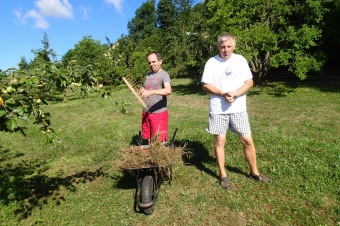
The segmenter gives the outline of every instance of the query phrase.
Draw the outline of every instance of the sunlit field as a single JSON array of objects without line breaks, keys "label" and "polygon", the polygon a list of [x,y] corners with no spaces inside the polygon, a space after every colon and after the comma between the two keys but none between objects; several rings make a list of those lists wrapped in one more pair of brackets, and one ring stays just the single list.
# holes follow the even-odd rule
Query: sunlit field
[{"label": "sunlit field", "polygon": [[134,210],[134,198],[136,187],[136,178],[127,172],[116,170],[115,163],[121,152],[132,145],[136,145],[141,118],[141,105],[126,86],[113,89],[111,97],[103,99],[100,94],[92,94],[87,98],[78,98],[69,92],[68,102],[50,102],[48,106],[43,107],[52,114],[52,125],[61,140],[61,146],[55,147],[45,143],[44,137],[36,126],[27,124],[26,137],[18,133],[0,133],[0,225],[201,225],[340,225],[339,197],[340,159],[340,101],[339,87],[332,83],[284,82],[268,83],[260,87],[253,87],[248,94],[248,110],[258,157],[258,165],[261,171],[272,179],[272,184],[262,184],[248,179],[249,168],[245,161],[238,137],[228,133],[226,149],[226,165],[233,189],[225,192],[217,183],[218,176],[213,147],[213,139],[205,130],[208,119],[209,96],[200,89],[191,87],[188,79],[173,79],[173,94],[168,99],[170,134],[178,127],[175,145],[180,146],[186,145],[194,155],[191,159],[184,158],[172,165],[172,182],[164,182],[161,186],[154,213],[149,216]]}]

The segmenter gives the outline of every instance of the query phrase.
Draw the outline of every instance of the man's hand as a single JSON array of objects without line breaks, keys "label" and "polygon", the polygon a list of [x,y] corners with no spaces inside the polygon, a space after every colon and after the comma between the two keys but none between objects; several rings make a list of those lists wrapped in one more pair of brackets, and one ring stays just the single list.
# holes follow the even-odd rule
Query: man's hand
[{"label": "man's hand", "polygon": [[227,94],[226,95],[225,97],[226,99],[229,103],[233,103],[235,101],[234,97]]},{"label": "man's hand", "polygon": [[153,91],[151,90],[145,90],[142,86],[139,91],[140,95],[141,93],[142,98],[147,98],[154,93],[151,92]]},{"label": "man's hand", "polygon": [[232,92],[227,92],[225,95],[226,100],[230,103],[233,103],[235,100],[237,96],[236,91],[230,91]]}]

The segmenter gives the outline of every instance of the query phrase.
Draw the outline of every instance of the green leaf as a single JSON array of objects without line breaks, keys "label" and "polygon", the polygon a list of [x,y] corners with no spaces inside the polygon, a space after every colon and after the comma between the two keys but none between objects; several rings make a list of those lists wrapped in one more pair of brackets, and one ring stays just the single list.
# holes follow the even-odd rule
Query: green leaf
[{"label": "green leaf", "polygon": [[21,106],[19,106],[19,107],[12,111],[12,113],[17,114],[17,115],[22,116],[25,112],[23,107]]},{"label": "green leaf", "polygon": [[29,122],[29,117],[26,113],[25,115],[18,117],[19,118],[27,122]]},{"label": "green leaf", "polygon": [[8,129],[8,130],[13,131],[17,128],[17,123],[15,119],[9,119],[6,121],[6,125]]},{"label": "green leaf", "polygon": [[39,82],[39,77],[38,76],[34,76],[32,79],[32,82],[36,84],[40,83]]},{"label": "green leaf", "polygon": [[7,114],[8,113],[4,110],[0,110],[0,117],[1,117]]}]

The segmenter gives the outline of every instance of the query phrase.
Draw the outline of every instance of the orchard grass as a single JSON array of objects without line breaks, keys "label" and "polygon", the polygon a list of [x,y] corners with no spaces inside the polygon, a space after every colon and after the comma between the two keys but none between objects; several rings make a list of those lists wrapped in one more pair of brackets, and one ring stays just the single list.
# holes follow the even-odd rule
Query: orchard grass
[{"label": "orchard grass", "polygon": [[[104,99],[98,94],[92,94],[87,98],[78,99],[69,92],[69,101],[60,103],[51,102],[48,106],[43,107],[52,114],[52,126],[61,139],[61,146],[56,148],[46,143],[37,126],[28,125],[26,137],[18,133],[14,134],[0,133],[0,225],[218,225],[339,225],[340,221],[339,197],[340,159],[339,131],[340,103],[339,87],[334,84],[299,82],[272,82],[260,87],[253,87],[248,94],[248,107],[254,140],[257,148],[258,164],[260,171],[271,178],[273,182],[269,185],[256,182],[246,178],[249,172],[238,137],[232,133],[227,135],[226,158],[228,174],[233,187],[232,191],[226,191],[217,184],[218,177],[213,148],[213,138],[204,130],[207,124],[209,96],[198,89],[193,89],[187,79],[173,79],[173,93],[168,99],[170,116],[169,129],[170,135],[177,127],[176,145],[180,146],[186,144],[194,155],[191,159],[184,159],[173,164],[173,179],[171,184],[166,182],[161,187],[154,214],[148,216],[135,212],[133,208],[136,178],[129,174],[118,170],[114,167],[120,152],[125,148],[135,145],[140,128],[141,106],[127,87],[113,88],[111,98]],[[123,106],[127,113],[121,112]]]}]

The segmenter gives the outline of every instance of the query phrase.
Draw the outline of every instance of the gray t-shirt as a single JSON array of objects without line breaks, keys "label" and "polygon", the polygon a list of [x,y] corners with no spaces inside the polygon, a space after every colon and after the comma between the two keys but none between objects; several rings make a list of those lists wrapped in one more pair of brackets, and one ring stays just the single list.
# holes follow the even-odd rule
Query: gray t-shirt
[{"label": "gray t-shirt", "polygon": [[[156,73],[149,72],[146,77],[146,79],[143,86],[147,90],[156,90],[164,88],[164,83],[170,83],[170,78],[169,74],[165,71],[161,70]],[[146,102],[148,109],[144,109],[144,111],[147,111],[151,113],[159,113],[165,111],[167,108],[167,98],[166,96],[158,95],[154,94],[149,96],[147,101]]]}]

